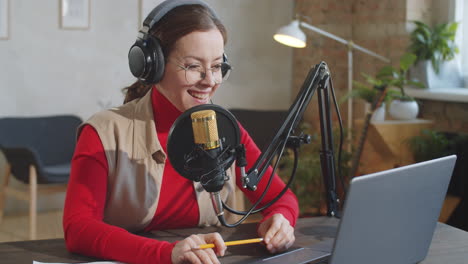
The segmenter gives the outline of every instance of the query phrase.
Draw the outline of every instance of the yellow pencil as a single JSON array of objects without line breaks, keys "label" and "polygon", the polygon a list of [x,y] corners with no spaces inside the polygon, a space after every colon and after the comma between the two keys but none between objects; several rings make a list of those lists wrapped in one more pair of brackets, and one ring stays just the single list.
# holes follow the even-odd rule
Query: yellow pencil
[{"label": "yellow pencil", "polygon": [[[225,245],[228,246],[238,245],[245,244],[254,243],[258,243],[263,241],[263,238],[253,238],[255,239],[251,239],[241,240],[231,241],[225,242]],[[197,249],[202,249],[213,248],[216,246],[213,244],[203,244],[196,248]]]}]

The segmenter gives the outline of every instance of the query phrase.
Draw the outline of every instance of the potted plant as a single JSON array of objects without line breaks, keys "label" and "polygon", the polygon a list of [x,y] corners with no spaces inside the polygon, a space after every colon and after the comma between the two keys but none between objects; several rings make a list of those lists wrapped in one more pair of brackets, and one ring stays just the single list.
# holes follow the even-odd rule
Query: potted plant
[{"label": "potted plant", "polygon": [[371,122],[380,122],[385,120],[386,106],[385,108],[386,103],[390,101],[395,91],[388,91],[387,88],[388,84],[381,79],[362,73],[362,76],[366,79],[367,84],[362,83],[357,81],[353,81],[354,89],[340,101],[343,101],[351,97],[356,97],[361,99],[370,104],[370,110],[366,114],[359,138],[351,160],[350,177],[354,177],[356,175],[359,165],[363,148],[365,143],[369,126]]},{"label": "potted plant", "polygon": [[[425,87],[422,83],[408,79],[407,77],[407,73],[411,65],[413,65],[416,59],[416,55],[409,53],[405,53],[400,59],[398,68],[389,65],[382,67],[374,77],[364,74],[363,75],[370,86],[356,81],[353,82],[356,89],[346,96],[346,98],[353,97],[357,97],[362,99],[371,104],[371,110],[375,115],[379,110],[384,112],[384,108],[378,109],[379,106],[384,105],[383,103],[390,103],[389,112],[392,117],[396,119],[415,119],[420,109],[414,99],[406,94],[404,87],[408,85],[419,87]],[[375,121],[378,117],[373,117]]]},{"label": "potted plant", "polygon": [[405,53],[400,59],[399,65],[398,69],[389,65],[385,66],[378,72],[377,77],[379,79],[390,88],[396,88],[392,94],[392,99],[389,108],[389,113],[394,119],[407,120],[415,119],[419,112],[419,107],[416,101],[405,93],[404,87],[408,85],[415,86],[421,88],[425,86],[418,81],[409,80],[407,77],[410,66],[413,65],[417,58],[413,53]]},{"label": "potted plant", "polygon": [[355,89],[348,94],[344,99],[351,97],[357,97],[362,99],[371,104],[371,111],[366,115],[356,150],[352,158],[350,172],[352,176],[356,175],[358,168],[364,144],[367,136],[368,128],[371,122],[381,121],[385,120],[385,104],[390,102],[389,112],[392,117],[398,119],[415,119],[419,111],[418,105],[414,99],[405,93],[404,86],[409,85],[420,87],[424,86],[416,81],[407,80],[407,72],[409,68],[414,62],[416,58],[415,54],[406,53],[400,59],[400,63],[398,68],[387,66],[382,67],[378,72],[375,77],[366,74],[362,74],[368,84],[364,84],[353,80]]},{"label": "potted plant", "polygon": [[381,80],[366,74],[362,72],[362,76],[366,79],[367,84],[362,83],[357,81],[353,81],[354,89],[346,96],[341,100],[343,101],[349,98],[355,97],[363,100],[367,103],[370,104],[369,121],[374,122],[385,121],[385,105],[389,102],[391,97],[386,91],[387,85]]},{"label": "potted plant", "polygon": [[411,70],[411,77],[424,83],[426,87],[430,88],[445,87],[460,87],[463,81],[460,73],[459,66],[454,59],[456,53],[458,53],[458,49],[455,43],[455,37],[458,26],[458,22],[444,23],[436,25],[432,28],[426,24],[420,21],[413,21],[415,28],[410,35],[410,41],[409,52],[413,53],[417,56],[415,64]]}]

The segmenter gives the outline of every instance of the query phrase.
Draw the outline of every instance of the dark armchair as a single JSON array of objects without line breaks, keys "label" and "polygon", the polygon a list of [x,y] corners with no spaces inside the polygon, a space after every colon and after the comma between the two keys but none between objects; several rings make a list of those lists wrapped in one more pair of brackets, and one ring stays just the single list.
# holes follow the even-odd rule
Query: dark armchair
[{"label": "dark armchair", "polygon": [[[0,223],[2,219],[5,201],[7,195],[11,195],[18,199],[28,201],[30,208],[29,212],[30,224],[30,239],[36,239],[37,197],[37,193],[53,193],[66,191],[70,170],[70,164],[75,146],[76,129],[80,125],[82,121],[79,117],[71,115],[60,115],[62,116],[29,117],[0,118],[0,151],[2,151],[7,161],[3,182],[0,188]],[[29,192],[20,191],[9,186],[9,181],[11,173],[17,179],[22,182],[29,185]]]},{"label": "dark armchair", "polygon": [[280,127],[284,121],[288,113],[288,110],[263,110],[241,109],[234,108],[229,110],[243,126],[257,145],[262,151],[270,144],[277,131]]}]

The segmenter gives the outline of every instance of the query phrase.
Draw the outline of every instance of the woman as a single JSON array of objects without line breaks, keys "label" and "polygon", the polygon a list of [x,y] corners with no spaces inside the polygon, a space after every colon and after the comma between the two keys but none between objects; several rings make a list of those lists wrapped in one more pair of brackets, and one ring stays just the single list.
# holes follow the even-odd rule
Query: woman
[{"label": "woman", "polygon": [[[223,256],[226,249],[223,239],[218,233],[196,234],[174,243],[141,237],[132,233],[136,232],[189,227],[218,223],[211,207],[201,202],[206,192],[198,190],[192,182],[177,174],[165,155],[168,132],[175,119],[184,111],[194,106],[208,103],[225,76],[224,48],[226,41],[226,30],[212,10],[203,1],[168,0],[156,8],[174,5],[150,29],[150,35],[158,39],[164,58],[162,76],[151,80],[156,84],[144,85],[139,81],[127,88],[126,102],[123,106],[96,114],[80,127],[77,145],[73,159],[63,218],[64,231],[67,247],[70,251],[95,257],[133,263],[219,263],[217,256]],[[298,213],[297,199],[289,190],[281,199],[262,213],[264,217],[258,227],[258,234],[262,237],[267,248],[272,253],[287,250],[294,242],[294,227]],[[260,152],[246,131],[241,127],[241,141],[246,147],[248,166],[253,164]],[[276,174],[263,204],[274,198],[285,186]],[[260,181],[257,192],[244,191],[250,201],[256,201],[265,187],[267,179]],[[214,243],[216,249],[192,250],[196,245]],[[231,183],[240,186],[238,168]],[[226,199],[232,199],[232,188],[225,188]],[[270,167],[266,175],[272,172]]]}]

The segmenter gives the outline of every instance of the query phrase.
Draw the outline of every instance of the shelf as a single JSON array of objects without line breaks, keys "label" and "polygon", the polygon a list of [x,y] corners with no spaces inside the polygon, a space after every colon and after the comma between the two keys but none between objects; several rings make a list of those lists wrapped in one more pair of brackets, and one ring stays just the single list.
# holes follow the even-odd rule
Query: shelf
[{"label": "shelf", "polygon": [[418,99],[423,99],[439,101],[454,102],[464,103],[468,102],[468,88],[436,88],[430,89],[412,88],[406,87],[405,91],[408,95]]}]

